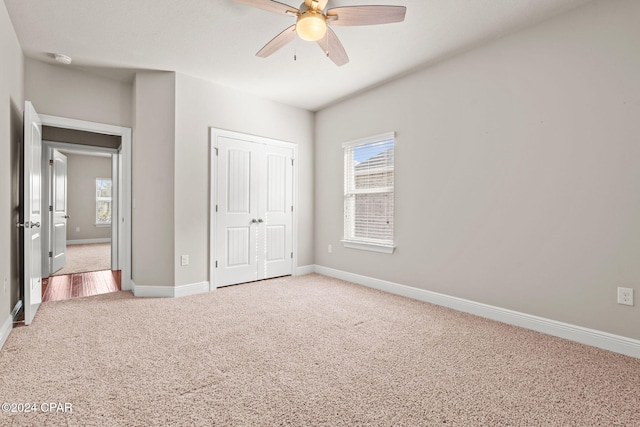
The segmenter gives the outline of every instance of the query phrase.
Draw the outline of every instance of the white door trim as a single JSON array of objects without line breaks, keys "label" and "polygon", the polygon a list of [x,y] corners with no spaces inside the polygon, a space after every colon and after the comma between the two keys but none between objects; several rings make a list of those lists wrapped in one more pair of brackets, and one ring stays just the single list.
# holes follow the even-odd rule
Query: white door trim
[{"label": "white door trim", "polygon": [[[121,230],[119,235],[123,238],[118,239],[118,255],[117,264],[121,271],[121,290],[131,290],[131,192],[131,164],[131,137],[132,133],[130,128],[48,115],[40,115],[43,126],[63,128],[117,136],[121,136],[121,145],[119,151],[107,148],[91,147],[94,151],[119,153],[119,175],[121,179],[119,185],[120,191],[118,196],[119,206],[117,218],[119,227],[112,227],[112,233],[117,229]],[[64,144],[68,147],[79,147],[78,145]]]},{"label": "white door trim", "polygon": [[250,139],[257,143],[286,148],[293,150],[293,234],[292,250],[293,252],[292,269],[292,274],[295,274],[298,263],[298,181],[298,170],[297,166],[298,150],[298,145],[294,143],[250,134],[210,127],[210,182],[209,237],[209,287],[211,291],[217,288],[215,280],[215,271],[216,251],[215,246],[216,238],[215,231],[216,227],[215,218],[215,211],[217,203],[216,177],[217,137],[223,137],[241,139]]}]

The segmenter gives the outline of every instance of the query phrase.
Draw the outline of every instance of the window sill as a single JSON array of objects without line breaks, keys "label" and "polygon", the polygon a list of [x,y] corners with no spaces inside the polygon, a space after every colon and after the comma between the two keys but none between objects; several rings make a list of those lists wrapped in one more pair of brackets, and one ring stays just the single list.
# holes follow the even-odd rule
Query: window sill
[{"label": "window sill", "polygon": [[344,247],[347,248],[369,251],[381,253],[391,254],[395,251],[395,246],[391,245],[378,244],[374,243],[366,242],[355,241],[345,240],[341,240]]},{"label": "window sill", "polygon": [[111,226],[111,224],[95,224],[95,227],[100,228],[112,227]]}]

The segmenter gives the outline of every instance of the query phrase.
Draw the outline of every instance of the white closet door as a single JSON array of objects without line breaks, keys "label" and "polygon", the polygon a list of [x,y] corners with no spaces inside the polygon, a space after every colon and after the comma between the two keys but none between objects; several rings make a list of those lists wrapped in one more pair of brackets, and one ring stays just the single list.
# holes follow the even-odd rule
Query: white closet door
[{"label": "white closet door", "polygon": [[258,265],[261,271],[258,271],[258,278],[263,279],[292,274],[292,228],[293,218],[292,211],[293,207],[292,194],[292,150],[285,148],[266,145],[262,148],[263,155],[259,157],[260,167],[259,207],[261,212],[259,220],[264,221],[259,224],[260,247],[258,253]]},{"label": "white closet door", "polygon": [[218,150],[216,178],[217,211],[215,215],[215,249],[216,253],[215,282],[217,287],[292,274],[293,218],[293,182],[292,149],[259,142],[248,136],[244,139],[219,136],[216,141]]},{"label": "white closet door", "polygon": [[252,172],[255,167],[253,146],[250,142],[220,137],[218,141],[217,184],[218,210],[216,217],[216,245],[217,261],[216,278],[217,286],[253,281],[258,279],[257,256],[257,219],[259,213],[257,207],[257,175]]}]

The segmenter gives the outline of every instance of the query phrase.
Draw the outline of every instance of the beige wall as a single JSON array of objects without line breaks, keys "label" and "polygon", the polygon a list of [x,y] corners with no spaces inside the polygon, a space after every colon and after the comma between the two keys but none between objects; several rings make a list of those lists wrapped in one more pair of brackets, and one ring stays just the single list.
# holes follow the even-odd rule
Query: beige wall
[{"label": "beige wall", "polygon": [[[111,178],[111,157],[104,157],[75,154],[67,154],[67,212],[70,217],[67,223],[67,241],[111,238],[111,227],[96,227],[95,222],[96,206],[95,199],[96,193],[95,182],[96,178]],[[76,231],[79,226],[80,231]]]},{"label": "beige wall", "polygon": [[134,84],[134,103],[132,157],[132,280],[136,285],[155,286],[174,286],[174,235],[175,223],[174,208],[175,110],[175,73],[165,72],[146,72],[137,74]]},{"label": "beige wall", "polygon": [[[20,276],[18,254],[18,241],[19,236],[15,224],[18,220],[19,196],[18,192],[19,182],[20,144],[22,137],[22,120],[24,105],[24,83],[23,78],[24,58],[4,3],[0,4],[0,57],[2,61],[0,68],[0,243],[0,302],[0,328],[9,319],[11,311],[19,299]],[[5,290],[5,279],[7,284]]]},{"label": "beige wall", "polygon": [[[600,1],[474,50],[321,111],[316,121],[316,264],[420,288],[616,334],[640,339],[640,303],[633,307],[616,305],[616,286],[632,287],[640,294],[640,124],[640,1]],[[396,162],[396,252],[391,256],[341,247],[343,215],[342,142],[391,130],[397,131]],[[327,244],[333,244],[333,254],[327,254]]]},{"label": "beige wall", "polygon": [[132,84],[102,77],[68,67],[50,64],[28,58],[25,62],[25,93],[26,99],[32,102],[38,113],[120,126],[131,127],[132,113]]},{"label": "beige wall", "polygon": [[[175,248],[174,261],[177,285],[196,283],[208,280],[209,220],[210,128],[215,127],[295,143],[298,147],[298,168],[299,172],[298,205],[299,222],[297,231],[298,241],[298,265],[313,265],[313,127],[314,115],[307,111],[255,97],[199,79],[178,74],[176,82],[175,214]],[[179,266],[181,254],[190,255],[190,266]]]}]

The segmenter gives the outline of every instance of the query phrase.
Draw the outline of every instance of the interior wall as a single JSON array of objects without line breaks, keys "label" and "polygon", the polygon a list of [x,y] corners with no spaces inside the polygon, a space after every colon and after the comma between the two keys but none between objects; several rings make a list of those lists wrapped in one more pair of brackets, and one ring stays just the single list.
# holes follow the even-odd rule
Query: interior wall
[{"label": "interior wall", "polygon": [[19,218],[19,190],[23,112],[24,108],[24,56],[3,1],[0,5],[0,56],[3,62],[0,71],[0,242],[4,242],[0,246],[0,328],[9,319],[11,311],[19,299],[20,277],[20,268],[18,254],[20,249],[18,228],[14,227]]},{"label": "interior wall", "polygon": [[175,214],[174,162],[175,156],[175,79],[175,73],[167,72],[146,72],[137,74],[134,83],[134,112],[132,156],[132,280],[138,286],[174,286]]},{"label": "interior wall", "polygon": [[31,101],[38,113],[126,127],[132,127],[132,84],[98,76],[66,66],[51,64],[29,58],[25,59],[25,95],[27,100]]},{"label": "interior wall", "polygon": [[[640,2],[632,0],[604,1],[595,2],[325,109],[317,114],[315,202],[316,264],[628,337],[640,340],[640,303],[632,307],[616,304],[616,287],[632,287],[640,295],[640,86]],[[389,255],[344,248],[340,243],[343,233],[342,142],[392,130],[396,130],[395,254]]]},{"label": "interior wall", "polygon": [[96,206],[95,200],[96,194],[96,178],[111,178],[111,157],[82,155],[78,154],[65,154],[67,158],[67,212],[70,217],[67,222],[67,241],[94,239],[111,239],[111,226],[95,226]]},{"label": "interior wall", "polygon": [[[235,131],[295,143],[298,147],[298,229],[298,264],[302,266],[314,264],[313,243],[313,137],[314,113],[263,99],[202,80],[177,73],[176,82],[175,208],[175,251],[172,263],[175,267],[176,285],[199,283],[208,280],[209,229],[210,127]],[[190,266],[180,266],[180,257],[183,253],[190,256]]]}]

